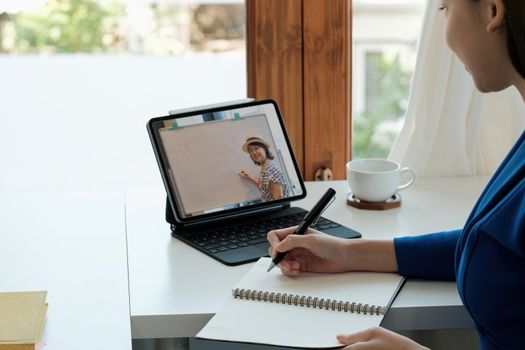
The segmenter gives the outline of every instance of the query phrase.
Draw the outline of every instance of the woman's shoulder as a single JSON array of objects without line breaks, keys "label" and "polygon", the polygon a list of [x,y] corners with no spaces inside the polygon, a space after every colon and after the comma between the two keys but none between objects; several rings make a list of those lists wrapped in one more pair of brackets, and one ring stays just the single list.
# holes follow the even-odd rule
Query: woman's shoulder
[{"label": "woman's shoulder", "polygon": [[274,160],[268,160],[265,165],[266,165],[267,168],[272,169],[278,168],[278,167]]},{"label": "woman's shoulder", "polygon": [[273,171],[277,172],[281,172],[280,166],[274,161],[272,160],[268,162],[268,168],[272,170]]}]

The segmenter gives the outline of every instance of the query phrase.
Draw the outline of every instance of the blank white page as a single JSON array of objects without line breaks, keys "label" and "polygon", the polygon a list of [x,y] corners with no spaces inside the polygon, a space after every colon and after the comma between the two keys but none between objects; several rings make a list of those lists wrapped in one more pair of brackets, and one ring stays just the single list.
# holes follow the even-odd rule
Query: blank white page
[{"label": "blank white page", "polygon": [[[380,325],[383,315],[369,315],[338,311],[312,308],[253,300],[235,299],[232,295],[224,305],[197,336],[200,338],[307,348],[328,348],[341,346],[336,339],[336,334],[347,334]],[[266,271],[271,261],[269,258],[261,258],[235,288],[241,288],[301,295],[383,306],[388,306],[402,284],[403,278],[397,274],[387,273],[352,272],[337,274],[317,274],[305,273],[295,278],[285,277],[277,267],[268,273]]]}]

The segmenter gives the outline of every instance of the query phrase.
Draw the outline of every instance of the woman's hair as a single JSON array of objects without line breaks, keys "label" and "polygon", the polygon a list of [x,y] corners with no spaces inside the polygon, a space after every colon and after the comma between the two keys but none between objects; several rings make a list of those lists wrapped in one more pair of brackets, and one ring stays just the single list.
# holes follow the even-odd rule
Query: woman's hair
[{"label": "woman's hair", "polygon": [[[508,52],[514,67],[521,76],[525,78],[525,0],[503,0],[506,8],[506,17],[505,15]],[[481,0],[470,0],[474,2],[478,2]]]},{"label": "woman's hair", "polygon": [[[264,149],[265,150],[266,158],[269,159],[273,160],[274,158],[273,154],[271,153],[266,145],[262,143],[257,142],[253,142],[248,145],[248,150],[250,146],[258,146]],[[253,160],[253,157],[252,160],[255,164],[260,166],[261,164]],[[251,155],[250,153],[250,157],[251,159]]]},{"label": "woman's hair", "polygon": [[522,77],[525,78],[525,1],[521,0],[504,0],[506,8],[506,21],[507,43],[509,55],[515,68]]}]

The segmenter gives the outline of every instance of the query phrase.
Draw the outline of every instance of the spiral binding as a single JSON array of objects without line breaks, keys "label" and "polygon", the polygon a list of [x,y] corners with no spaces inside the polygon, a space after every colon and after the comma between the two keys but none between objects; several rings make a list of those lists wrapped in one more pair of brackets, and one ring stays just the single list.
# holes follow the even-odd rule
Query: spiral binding
[{"label": "spiral binding", "polygon": [[232,296],[239,299],[253,300],[291,305],[304,307],[347,312],[362,314],[380,315],[385,313],[385,308],[380,306],[344,301],[320,298],[316,297],[296,295],[292,294],[263,291],[240,288],[232,289]]}]

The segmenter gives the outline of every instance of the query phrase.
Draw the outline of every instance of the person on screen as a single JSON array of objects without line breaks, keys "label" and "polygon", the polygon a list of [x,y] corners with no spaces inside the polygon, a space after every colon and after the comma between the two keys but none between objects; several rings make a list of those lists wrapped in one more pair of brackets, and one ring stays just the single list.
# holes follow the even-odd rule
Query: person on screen
[{"label": "person on screen", "polygon": [[246,141],[242,146],[242,150],[250,155],[250,157],[255,164],[261,167],[258,179],[256,179],[249,175],[245,170],[241,170],[239,174],[240,177],[250,182],[260,190],[262,201],[268,201],[281,199],[289,196],[289,191],[282,172],[273,160],[274,158],[273,154],[269,151],[270,146],[265,140],[258,136],[248,136]]},{"label": "person on screen", "polygon": [[[283,274],[294,277],[303,272],[334,273],[348,271],[383,271],[396,272],[407,277],[455,281],[466,309],[472,317],[483,350],[511,349],[525,349],[525,194],[525,135],[524,131],[495,173],[473,209],[464,227],[456,230],[383,240],[348,240],[336,238],[311,229],[304,236],[293,235],[294,228],[271,231],[267,235],[271,245],[269,252],[272,257],[279,252],[289,252],[279,265]],[[429,6],[438,6],[446,18],[446,42],[463,63],[481,92],[497,92],[514,85],[525,101],[525,0],[441,0],[429,2]],[[406,350],[427,349],[407,338],[383,328],[374,328],[351,334],[342,334],[336,337],[345,349]],[[494,116],[503,119],[504,114]]]}]

